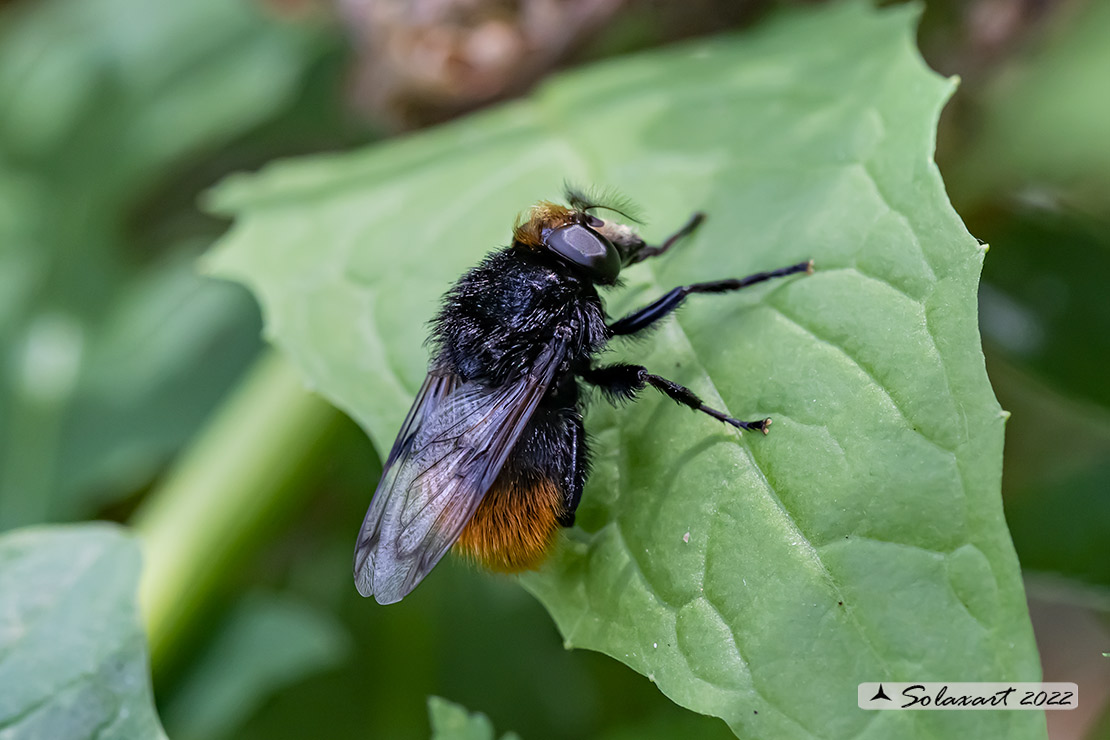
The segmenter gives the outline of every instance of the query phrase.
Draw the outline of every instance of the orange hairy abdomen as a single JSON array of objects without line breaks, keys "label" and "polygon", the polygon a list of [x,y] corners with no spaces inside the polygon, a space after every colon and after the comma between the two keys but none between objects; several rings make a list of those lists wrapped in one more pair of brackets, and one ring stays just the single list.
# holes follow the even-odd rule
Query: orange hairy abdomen
[{"label": "orange hairy abdomen", "polygon": [[487,492],[471,520],[465,527],[456,543],[458,549],[491,570],[503,572],[517,572],[538,567],[546,558],[559,527],[558,518],[563,509],[562,494],[550,480],[520,482],[501,476]]}]

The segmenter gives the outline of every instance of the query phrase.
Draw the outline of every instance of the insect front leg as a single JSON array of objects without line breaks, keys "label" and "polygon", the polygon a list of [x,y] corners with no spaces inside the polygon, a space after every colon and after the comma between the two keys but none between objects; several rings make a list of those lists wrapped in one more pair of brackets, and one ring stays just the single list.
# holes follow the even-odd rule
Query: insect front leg
[{"label": "insect front leg", "polygon": [[649,372],[643,366],[624,364],[615,364],[586,370],[580,375],[585,381],[600,388],[612,401],[631,400],[645,387],[649,385],[663,393],[675,401],[742,430],[759,431],[766,434],[771,423],[770,418],[754,421],[741,421],[708,406],[692,391],[684,386]]},{"label": "insect front leg", "polygon": [[722,293],[734,291],[775,278],[801,273],[812,274],[814,263],[810,260],[772,271],[756,273],[740,279],[731,279],[693,284],[675,288],[651,304],[633,312],[609,325],[608,329],[611,336],[629,335],[643,330],[676,310],[689,295],[696,293]]},{"label": "insect front leg", "polygon": [[649,258],[663,254],[671,248],[677,242],[695,231],[705,219],[705,213],[695,212],[687,223],[658,246],[654,246],[642,243],[636,247],[626,262],[625,266],[637,263]]}]

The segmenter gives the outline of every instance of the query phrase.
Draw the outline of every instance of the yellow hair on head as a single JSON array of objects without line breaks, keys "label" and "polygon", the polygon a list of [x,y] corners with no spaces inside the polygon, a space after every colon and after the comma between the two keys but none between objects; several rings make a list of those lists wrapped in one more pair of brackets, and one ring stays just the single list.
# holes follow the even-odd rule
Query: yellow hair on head
[{"label": "yellow hair on head", "polygon": [[540,201],[529,209],[526,219],[523,215],[518,216],[514,228],[514,242],[535,248],[542,246],[542,233],[544,229],[552,229],[569,224],[574,211],[566,207],[549,201]]},{"label": "yellow hair on head", "polygon": [[500,572],[513,573],[536,568],[545,560],[554,542],[558,527],[558,517],[564,509],[562,494],[551,480],[523,483],[502,478],[498,478],[484,497],[473,517],[463,530],[454,547],[490,570]]}]

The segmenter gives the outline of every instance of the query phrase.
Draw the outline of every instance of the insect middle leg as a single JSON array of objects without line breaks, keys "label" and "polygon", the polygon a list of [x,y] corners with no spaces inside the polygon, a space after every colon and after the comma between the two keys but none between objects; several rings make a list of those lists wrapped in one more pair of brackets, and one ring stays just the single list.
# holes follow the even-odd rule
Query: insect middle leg
[{"label": "insect middle leg", "polygon": [[759,431],[766,434],[771,423],[770,418],[754,421],[741,421],[708,406],[692,391],[684,386],[649,372],[642,366],[626,364],[614,364],[585,370],[579,373],[583,380],[598,387],[612,400],[631,400],[645,387],[649,385],[663,393],[675,401],[742,430]]},{"label": "insect middle leg", "polygon": [[651,304],[633,312],[609,325],[608,329],[611,336],[629,335],[644,329],[676,310],[689,295],[696,293],[721,293],[734,291],[775,278],[801,273],[812,274],[814,263],[810,260],[776,270],[756,273],[740,279],[731,279],[693,284],[675,288]]}]

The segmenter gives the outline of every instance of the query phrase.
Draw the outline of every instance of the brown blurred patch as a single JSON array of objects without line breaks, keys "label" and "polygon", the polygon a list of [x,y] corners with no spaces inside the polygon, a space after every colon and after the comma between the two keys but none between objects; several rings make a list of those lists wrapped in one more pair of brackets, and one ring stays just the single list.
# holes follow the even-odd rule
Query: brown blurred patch
[{"label": "brown blurred patch", "polygon": [[927,4],[920,35],[922,50],[932,67],[942,74],[958,74],[965,80],[975,81],[982,76],[996,74],[999,66],[1042,40],[1045,33],[1060,17],[1074,12],[1089,0],[934,0]]},{"label": "brown blurred patch", "polygon": [[622,0],[337,0],[340,14],[353,37],[358,56],[352,85],[355,105],[396,128],[410,128],[441,120],[491,101],[519,93],[575,50],[591,32],[605,25],[626,1]]},{"label": "brown blurred patch", "polygon": [[438,122],[489,103],[522,94],[547,73],[574,60],[585,52],[605,54],[607,49],[594,46],[616,27],[620,27],[621,51],[739,25],[775,3],[770,0],[492,0],[334,0],[355,46],[357,57],[351,86],[355,106],[395,129],[409,129]]}]

